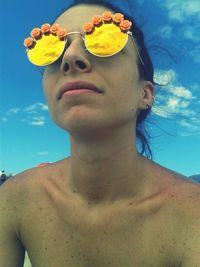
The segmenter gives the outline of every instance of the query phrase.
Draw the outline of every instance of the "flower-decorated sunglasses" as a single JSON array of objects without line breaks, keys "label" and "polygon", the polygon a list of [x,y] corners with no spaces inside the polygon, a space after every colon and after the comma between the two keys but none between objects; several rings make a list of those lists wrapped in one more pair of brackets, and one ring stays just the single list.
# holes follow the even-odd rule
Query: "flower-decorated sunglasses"
[{"label": "flower-decorated sunglasses", "polygon": [[58,60],[64,51],[67,43],[67,37],[72,34],[80,34],[85,44],[86,49],[95,56],[102,57],[109,57],[114,55],[120,52],[124,48],[128,41],[128,36],[130,36],[134,44],[137,53],[143,66],[144,63],[141,57],[131,32],[129,31],[132,25],[132,22],[124,19],[124,15],[120,13],[113,14],[109,11],[107,11],[102,14],[102,16],[98,15],[94,16],[90,22],[84,24],[82,29],[83,29],[84,34],[77,32],[67,32],[66,30],[59,27],[59,24],[56,23],[51,26],[50,24],[44,24],[39,28],[35,28],[30,32],[31,37],[26,38],[24,41],[28,58],[31,63],[37,66],[47,66],[53,63]]}]

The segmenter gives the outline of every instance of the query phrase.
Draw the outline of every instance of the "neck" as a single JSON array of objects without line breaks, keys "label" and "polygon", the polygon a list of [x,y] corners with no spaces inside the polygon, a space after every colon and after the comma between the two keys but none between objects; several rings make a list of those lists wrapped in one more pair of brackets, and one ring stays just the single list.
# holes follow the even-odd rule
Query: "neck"
[{"label": "neck", "polygon": [[[119,200],[119,199],[132,197],[137,194],[140,190],[144,173],[143,158],[137,152],[134,143],[134,134],[132,131],[128,136],[126,130],[120,130],[120,132],[110,132],[109,135],[93,136],[78,137],[71,136],[71,143],[70,172],[70,184],[71,190],[75,191],[82,199],[90,203],[101,203]],[[130,128],[128,132],[130,133]]]}]

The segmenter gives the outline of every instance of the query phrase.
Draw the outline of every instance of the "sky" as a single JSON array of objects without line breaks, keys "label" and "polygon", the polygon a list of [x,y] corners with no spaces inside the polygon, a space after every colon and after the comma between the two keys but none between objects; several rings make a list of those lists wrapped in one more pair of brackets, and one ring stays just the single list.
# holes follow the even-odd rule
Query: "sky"
[{"label": "sky", "polygon": [[[151,136],[151,146],[154,157],[154,161],[163,166],[187,176],[200,174],[200,159],[199,155],[200,147],[200,76],[199,72],[200,66],[200,0],[139,0],[134,2],[135,19],[145,33],[145,40],[155,67],[155,81],[166,86],[156,87],[155,102],[150,116],[146,124]],[[70,155],[70,149],[69,134],[56,126],[49,115],[46,101],[43,94],[42,85],[42,78],[37,68],[30,64],[26,57],[23,41],[34,27],[40,27],[43,23],[52,22],[59,13],[70,1],[63,0],[23,1],[14,1],[8,0],[1,3],[0,19],[2,27],[0,47],[1,54],[0,59],[0,170],[4,170],[8,173],[18,173],[33,167],[42,162],[54,162]],[[123,8],[127,8],[126,1],[120,1]]]}]

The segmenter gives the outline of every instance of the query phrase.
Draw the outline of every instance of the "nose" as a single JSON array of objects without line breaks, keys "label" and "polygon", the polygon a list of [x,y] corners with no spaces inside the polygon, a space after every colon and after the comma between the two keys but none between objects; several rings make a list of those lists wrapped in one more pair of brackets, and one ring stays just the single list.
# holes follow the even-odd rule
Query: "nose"
[{"label": "nose", "polygon": [[66,45],[67,48],[63,56],[63,57],[61,65],[61,71],[63,74],[64,75],[68,75],[69,73],[73,73],[77,72],[81,73],[90,72],[92,68],[91,62],[90,62],[85,53],[83,46],[83,41],[81,37],[77,37],[79,38],[76,38],[72,41],[71,41],[69,45],[69,39],[68,42]]}]

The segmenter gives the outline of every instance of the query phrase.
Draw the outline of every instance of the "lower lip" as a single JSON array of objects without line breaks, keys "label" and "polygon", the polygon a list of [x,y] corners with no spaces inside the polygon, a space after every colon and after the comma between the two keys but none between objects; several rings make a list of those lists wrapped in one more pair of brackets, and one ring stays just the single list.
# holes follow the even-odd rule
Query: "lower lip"
[{"label": "lower lip", "polygon": [[68,95],[69,96],[70,95],[74,95],[88,93],[97,93],[97,92],[87,89],[74,89],[76,90],[71,90],[64,93],[63,96]]}]

